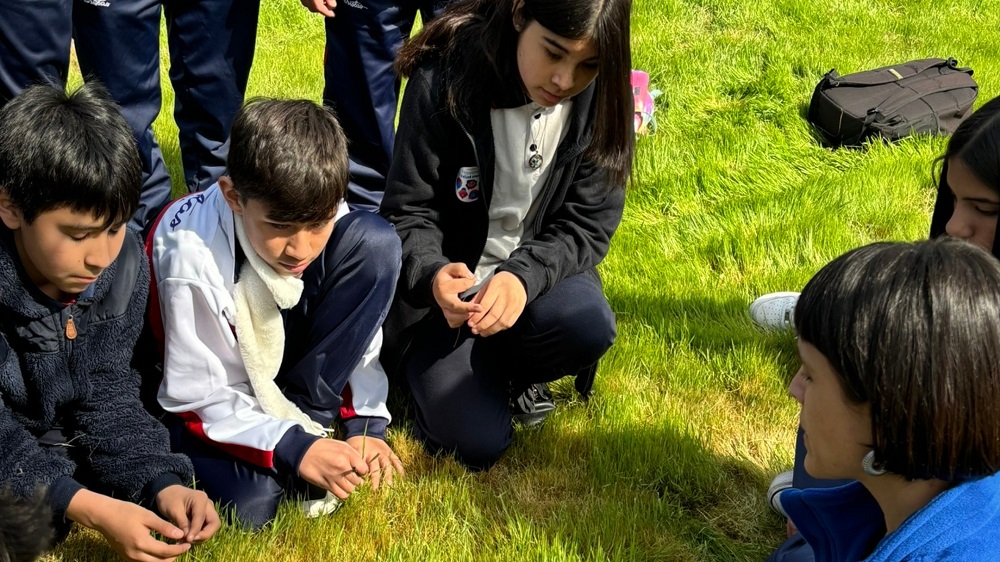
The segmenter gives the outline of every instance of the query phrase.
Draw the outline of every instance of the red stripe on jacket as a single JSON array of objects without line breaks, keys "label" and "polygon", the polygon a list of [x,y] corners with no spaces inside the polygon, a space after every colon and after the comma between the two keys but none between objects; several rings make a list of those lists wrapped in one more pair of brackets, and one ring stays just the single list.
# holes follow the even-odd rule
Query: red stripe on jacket
[{"label": "red stripe on jacket", "polygon": [[266,468],[273,468],[273,451],[261,450],[247,446],[217,442],[208,437],[204,430],[202,420],[193,412],[188,411],[176,414],[184,421],[185,428],[198,438],[207,443],[235,457],[258,466]]}]

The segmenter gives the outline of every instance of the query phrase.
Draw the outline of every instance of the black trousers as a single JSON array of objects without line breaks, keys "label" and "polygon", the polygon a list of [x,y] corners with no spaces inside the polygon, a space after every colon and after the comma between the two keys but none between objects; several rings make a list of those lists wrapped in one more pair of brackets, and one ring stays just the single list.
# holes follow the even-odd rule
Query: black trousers
[{"label": "black trousers", "polygon": [[568,375],[590,376],[599,360],[613,344],[616,334],[615,318],[605,297],[595,270],[564,279],[527,306],[513,327],[489,337],[473,336],[467,327],[452,330],[439,313],[428,319],[409,348],[402,368],[416,404],[416,433],[430,452],[454,452],[459,460],[472,469],[486,469],[496,462],[512,441],[512,428],[509,407],[511,396],[517,396],[533,383],[552,381]]},{"label": "black trousers", "polygon": [[398,49],[409,36],[418,11],[425,23],[443,10],[449,0],[350,0],[337,2],[336,17],[326,19],[326,39],[324,104],[333,107],[349,141],[350,177],[348,202],[353,209],[376,210],[381,201],[392,153],[400,80],[392,68]]},{"label": "black trousers", "polygon": [[254,52],[260,0],[90,0],[0,0],[0,105],[31,84],[46,82],[64,85],[68,71],[71,38],[74,42],[84,77],[100,79],[121,108],[138,141],[143,167],[143,192],[133,226],[144,227],[171,198],[171,182],[160,148],[152,132],[152,124],[161,110],[159,40],[161,12],[166,16],[170,61],[170,78],[175,94],[175,113],[187,189],[193,191],[210,187],[225,170],[230,126],[243,101]]}]

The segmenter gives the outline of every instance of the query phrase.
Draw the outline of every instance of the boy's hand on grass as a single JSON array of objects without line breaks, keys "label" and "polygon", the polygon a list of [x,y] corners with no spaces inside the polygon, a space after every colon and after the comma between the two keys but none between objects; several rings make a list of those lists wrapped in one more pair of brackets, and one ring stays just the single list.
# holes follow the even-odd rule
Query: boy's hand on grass
[{"label": "boy's hand on grass", "polygon": [[214,503],[210,500],[205,492],[195,490],[179,485],[173,485],[163,489],[156,497],[157,509],[179,528],[185,532],[184,541],[193,544],[198,544],[212,537],[221,525],[221,521],[215,509]]},{"label": "boy's hand on grass", "polygon": [[185,535],[184,531],[154,514],[153,512],[133,503],[119,500],[86,490],[81,490],[75,494],[67,509],[67,517],[85,526],[96,530],[104,536],[113,550],[126,560],[134,562],[173,562],[176,558],[190,550],[192,544],[187,542],[170,543],[157,540],[150,532],[156,532],[168,540],[175,541],[182,541]]},{"label": "boy's hand on grass", "polygon": [[341,500],[346,499],[363,480],[363,476],[369,473],[368,465],[355,449],[343,441],[324,438],[316,441],[306,452],[299,465],[299,475],[307,481],[332,493]]},{"label": "boy's hand on grass", "polygon": [[473,334],[487,337],[512,327],[524,310],[527,296],[525,286],[516,275],[504,271],[496,274],[486,282],[476,295],[472,302],[482,306],[482,310],[471,315],[467,322]]},{"label": "boy's hand on grass", "polygon": [[368,436],[355,436],[347,439],[347,443],[360,453],[368,464],[370,478],[373,489],[378,489],[384,476],[385,484],[390,487],[393,483],[394,472],[401,476],[405,474],[401,461],[384,440]]},{"label": "boy's hand on grass", "polygon": [[464,263],[449,263],[441,268],[435,276],[431,286],[434,299],[442,311],[449,326],[453,328],[457,328],[470,319],[472,315],[483,310],[477,302],[463,302],[459,296],[462,292],[472,288],[475,284],[475,276]]},{"label": "boy's hand on grass", "polygon": [[335,15],[334,10],[337,4],[335,0],[300,0],[303,6],[313,13],[319,13],[326,17],[334,17]]}]

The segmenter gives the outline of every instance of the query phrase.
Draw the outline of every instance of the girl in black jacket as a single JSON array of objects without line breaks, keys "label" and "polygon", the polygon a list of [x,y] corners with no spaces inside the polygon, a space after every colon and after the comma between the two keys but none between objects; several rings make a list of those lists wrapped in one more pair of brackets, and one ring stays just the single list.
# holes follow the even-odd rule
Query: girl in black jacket
[{"label": "girl in black jacket", "polygon": [[455,4],[400,51],[396,70],[409,77],[381,214],[395,224],[403,244],[403,267],[396,299],[386,323],[383,361],[390,372],[405,375],[416,401],[416,431],[430,451],[452,451],[471,468],[488,468],[512,441],[510,401],[519,396],[527,420],[539,421],[545,412],[521,396],[527,391],[537,397],[538,385],[568,375],[577,375],[577,389],[588,393],[597,362],[615,341],[615,323],[595,268],[604,257],[621,217],[634,146],[631,119],[629,28],[631,0],[469,0]]}]

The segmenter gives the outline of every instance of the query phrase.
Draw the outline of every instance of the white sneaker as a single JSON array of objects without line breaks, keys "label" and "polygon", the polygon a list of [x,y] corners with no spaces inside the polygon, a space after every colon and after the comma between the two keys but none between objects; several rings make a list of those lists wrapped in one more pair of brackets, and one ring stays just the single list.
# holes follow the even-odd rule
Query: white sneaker
[{"label": "white sneaker", "polygon": [[768,503],[775,512],[788,519],[788,515],[781,504],[780,498],[783,491],[792,488],[793,476],[793,471],[785,471],[777,475],[773,480],[768,489],[767,494]]},{"label": "white sneaker", "polygon": [[789,330],[794,329],[794,312],[800,293],[796,292],[777,292],[764,295],[756,299],[749,307],[749,315],[756,324],[762,328],[769,330]]}]

